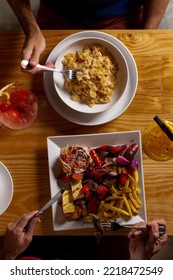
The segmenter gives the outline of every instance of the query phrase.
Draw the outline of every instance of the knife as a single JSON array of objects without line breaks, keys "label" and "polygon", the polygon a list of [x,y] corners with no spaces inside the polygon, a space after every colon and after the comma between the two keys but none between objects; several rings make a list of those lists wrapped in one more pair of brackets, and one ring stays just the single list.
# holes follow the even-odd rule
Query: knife
[{"label": "knife", "polygon": [[37,217],[41,214],[47,209],[60,198],[63,193],[66,189],[64,188],[62,188],[59,192],[54,195],[42,208],[35,214],[35,217]]}]

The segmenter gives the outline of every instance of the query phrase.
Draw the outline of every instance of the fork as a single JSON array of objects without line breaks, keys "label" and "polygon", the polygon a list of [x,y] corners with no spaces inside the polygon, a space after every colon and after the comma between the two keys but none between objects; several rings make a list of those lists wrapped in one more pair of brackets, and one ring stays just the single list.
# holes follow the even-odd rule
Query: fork
[{"label": "fork", "polygon": [[[118,223],[114,221],[100,221],[100,226],[107,231],[114,231],[125,228],[130,229],[137,229],[147,231],[150,229],[146,226],[142,226],[128,225],[121,225]],[[166,230],[166,226],[164,225],[159,225],[159,231],[160,235],[163,235],[164,234]]]},{"label": "fork", "polygon": [[[76,78],[76,74],[77,72],[78,71],[69,69],[65,70],[61,70],[56,68],[52,68],[39,64],[37,64],[36,67],[42,70],[46,71],[50,71],[54,72],[63,73],[68,79],[75,80]],[[28,68],[29,62],[28,60],[22,60],[21,63],[21,67],[26,70]]]}]

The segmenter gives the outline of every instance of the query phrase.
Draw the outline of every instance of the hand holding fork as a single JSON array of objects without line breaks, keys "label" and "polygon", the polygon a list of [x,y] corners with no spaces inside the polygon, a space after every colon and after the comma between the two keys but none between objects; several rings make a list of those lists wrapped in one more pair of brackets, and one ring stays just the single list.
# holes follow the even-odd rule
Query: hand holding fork
[{"label": "hand holding fork", "polygon": [[[69,79],[74,80],[76,79],[76,75],[77,71],[75,70],[68,69],[66,70],[62,70],[55,68],[48,67],[44,65],[38,64],[37,63],[36,68],[38,68],[44,71],[48,71],[62,73]],[[22,60],[21,63],[21,67],[26,70],[28,69],[29,61],[27,60]]]}]

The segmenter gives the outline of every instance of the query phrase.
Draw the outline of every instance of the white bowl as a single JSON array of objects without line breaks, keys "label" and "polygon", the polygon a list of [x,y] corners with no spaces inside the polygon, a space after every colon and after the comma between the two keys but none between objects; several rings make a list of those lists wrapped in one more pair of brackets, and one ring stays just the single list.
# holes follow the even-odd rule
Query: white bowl
[{"label": "white bowl", "polygon": [[72,101],[68,92],[64,88],[64,81],[65,83],[64,75],[59,73],[54,72],[53,77],[54,81],[55,89],[58,95],[65,104],[71,108],[79,112],[84,113],[97,113],[102,112],[110,108],[118,101],[125,91],[128,81],[129,76],[127,63],[125,58],[121,51],[113,44],[106,40],[99,38],[90,37],[92,38],[86,38],[80,39],[71,44],[67,44],[63,51],[59,55],[55,63],[56,68],[63,70],[63,66],[62,61],[65,54],[71,52],[75,52],[83,49],[83,48],[92,44],[99,44],[103,46],[112,54],[116,61],[119,69],[117,75],[117,85],[111,96],[111,102],[103,104],[96,104],[91,109],[87,104],[79,102]]}]

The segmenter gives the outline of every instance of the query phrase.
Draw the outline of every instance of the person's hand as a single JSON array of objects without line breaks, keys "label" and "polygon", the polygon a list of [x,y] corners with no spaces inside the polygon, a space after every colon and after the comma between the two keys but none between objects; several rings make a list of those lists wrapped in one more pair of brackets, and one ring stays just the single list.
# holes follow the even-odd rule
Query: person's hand
[{"label": "person's hand", "polygon": [[[48,70],[43,70],[38,67],[39,66],[32,68],[30,65],[25,68],[22,68],[22,71],[25,72],[32,74],[37,74],[41,73],[45,71],[46,71]],[[42,65],[50,68],[55,68],[55,65],[50,61],[49,61],[44,65]]]},{"label": "person's hand", "polygon": [[27,34],[25,40],[21,56],[21,60],[28,60],[29,62],[29,69],[24,71],[32,74],[35,74],[41,71],[40,69],[34,67],[39,63],[39,60],[41,53],[45,50],[46,46],[45,38],[43,36],[42,32],[39,30],[36,31],[30,32],[31,33]]},{"label": "person's hand", "polygon": [[6,230],[4,243],[3,247],[1,251],[1,259],[16,259],[16,257],[24,251],[28,247],[32,240],[34,228],[40,221],[41,220],[37,217],[33,217],[37,212],[38,211],[33,211],[32,213],[26,214],[23,215],[13,222],[12,222],[8,224]]},{"label": "person's hand", "polygon": [[149,230],[148,232],[139,230],[133,230],[128,234],[128,238],[130,239],[129,245],[130,259],[135,260],[142,260],[151,259],[151,257],[157,253],[165,243],[167,240],[167,235],[165,232],[163,235],[159,235],[159,225],[163,225],[167,226],[165,220],[153,220],[155,221],[148,222],[146,225],[148,226]]}]

